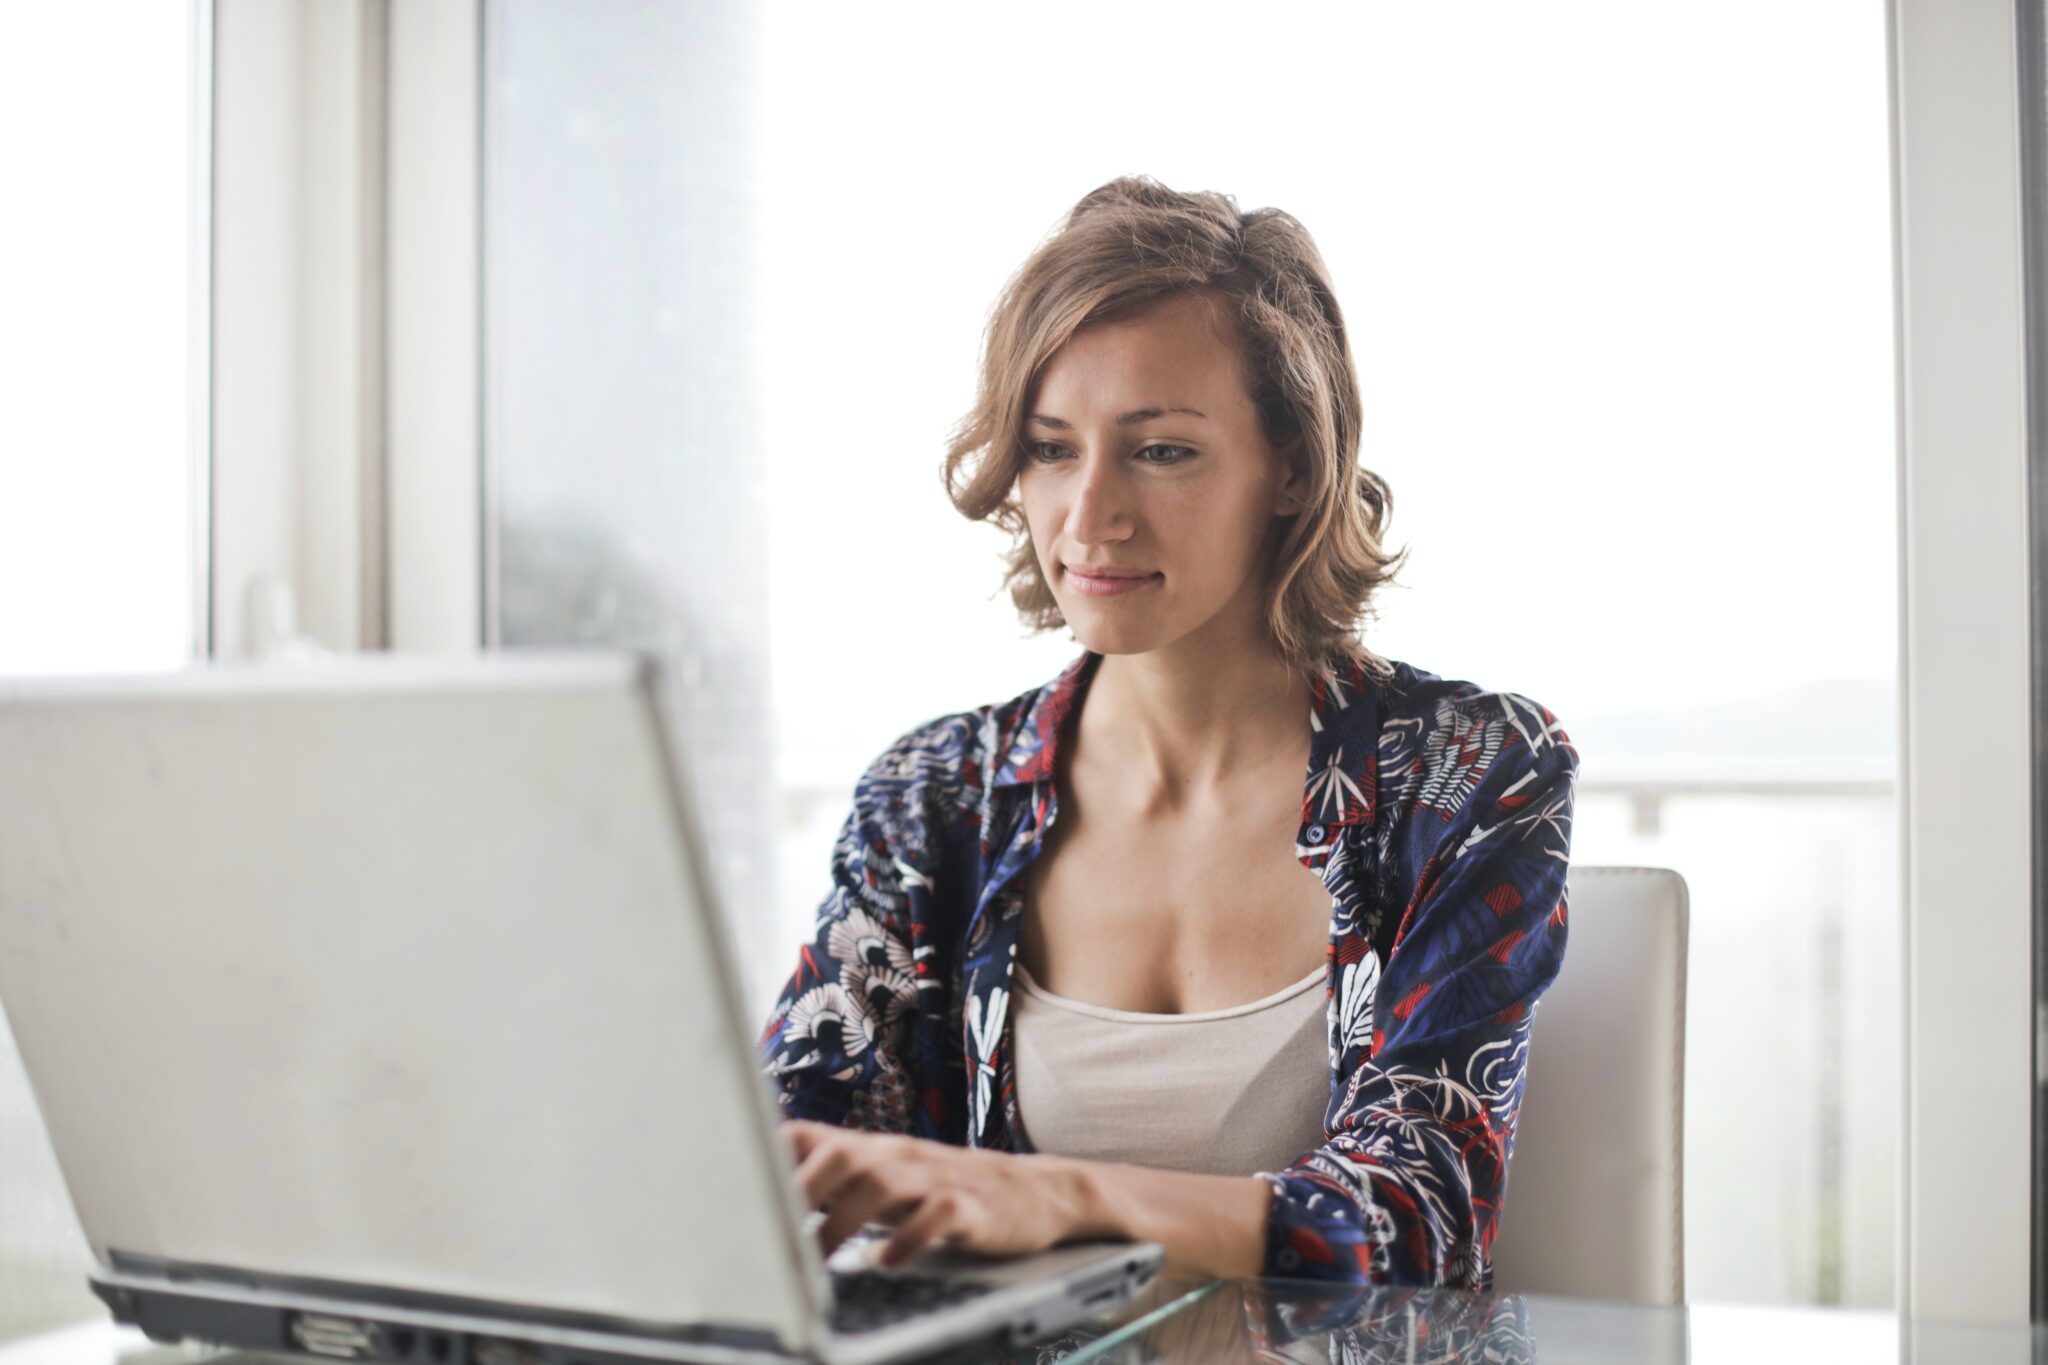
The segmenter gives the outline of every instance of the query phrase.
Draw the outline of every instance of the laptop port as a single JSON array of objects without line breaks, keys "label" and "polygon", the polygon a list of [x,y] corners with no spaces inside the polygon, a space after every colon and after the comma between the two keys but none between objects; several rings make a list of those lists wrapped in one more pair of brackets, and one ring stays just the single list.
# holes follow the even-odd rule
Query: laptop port
[{"label": "laptop port", "polygon": [[489,1337],[471,1337],[468,1355],[468,1365],[544,1365],[543,1353],[535,1344],[512,1339]]},{"label": "laptop port", "polygon": [[318,1313],[296,1312],[290,1318],[290,1336],[300,1349],[313,1354],[342,1359],[369,1359],[381,1356],[379,1329],[375,1323],[365,1320]]}]

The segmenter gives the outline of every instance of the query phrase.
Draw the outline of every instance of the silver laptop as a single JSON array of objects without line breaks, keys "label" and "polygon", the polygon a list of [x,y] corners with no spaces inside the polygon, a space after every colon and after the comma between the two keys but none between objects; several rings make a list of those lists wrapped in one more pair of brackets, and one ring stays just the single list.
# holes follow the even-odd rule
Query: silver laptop
[{"label": "silver laptop", "polygon": [[1156,1244],[1092,1244],[1002,1263],[935,1251],[894,1273],[824,1265],[808,1228],[698,838],[668,682],[659,660],[629,656],[492,655],[449,660],[372,657],[110,679],[0,682],[0,995],[94,1257],[93,1286],[116,1316],[160,1338],[432,1365],[565,1365],[801,1357],[862,1365],[991,1337],[1024,1341],[1127,1299],[1159,1264]]}]

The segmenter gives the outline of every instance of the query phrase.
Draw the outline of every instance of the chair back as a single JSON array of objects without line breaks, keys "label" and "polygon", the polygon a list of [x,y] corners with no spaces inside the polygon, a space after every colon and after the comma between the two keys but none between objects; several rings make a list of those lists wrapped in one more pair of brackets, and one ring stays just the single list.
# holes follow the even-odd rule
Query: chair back
[{"label": "chair back", "polygon": [[1568,874],[1567,949],[1559,977],[1538,1001],[1499,1230],[1491,1254],[1495,1292],[1544,1294],[1658,1305],[1683,1304],[1682,1151],[1688,892],[1682,876],[1666,868],[1573,867]]}]

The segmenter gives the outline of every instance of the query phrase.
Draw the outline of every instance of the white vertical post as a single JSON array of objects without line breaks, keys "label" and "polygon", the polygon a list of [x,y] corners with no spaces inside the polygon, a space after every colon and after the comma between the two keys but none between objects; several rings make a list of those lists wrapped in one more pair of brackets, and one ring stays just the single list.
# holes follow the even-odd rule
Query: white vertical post
[{"label": "white vertical post", "polygon": [[389,74],[386,365],[388,464],[387,531],[390,644],[408,650],[464,650],[481,645],[484,513],[481,435],[481,14],[478,0],[408,0],[389,7]]},{"label": "white vertical post", "polygon": [[2029,1317],[2032,1041],[2031,914],[2031,808],[2024,299],[2014,0],[1893,0],[1890,6],[1900,477],[1905,1060],[1899,1306],[1911,1319],[2022,1323]]},{"label": "white vertical post", "polygon": [[211,394],[213,319],[213,234],[215,37],[213,0],[190,0],[192,97],[188,113],[188,140],[193,162],[189,204],[188,309],[189,326],[187,404],[189,507],[193,554],[190,653],[194,661],[209,658],[214,652],[213,610],[213,405]]},{"label": "white vertical post", "polygon": [[214,288],[211,626],[214,652],[228,657],[250,652],[250,610],[287,589],[303,634],[330,648],[473,649],[481,642],[483,496],[480,424],[480,15],[477,0],[289,0],[218,0],[213,248]]},{"label": "white vertical post", "polygon": [[296,6],[217,0],[215,15],[212,390],[212,643],[216,654],[231,657],[246,653],[242,602],[250,581],[262,575],[295,576],[296,462],[299,428],[295,302],[301,255],[295,226],[299,108],[295,92],[302,15]]},{"label": "white vertical post", "polygon": [[375,462],[381,437],[375,380],[376,349],[366,337],[376,318],[375,224],[382,184],[374,122],[364,116],[381,100],[377,22],[382,9],[345,0],[215,0],[211,397],[211,637],[214,653],[230,657],[250,652],[250,604],[288,587],[304,633],[332,649],[378,644],[376,614],[364,610],[364,531],[377,512],[362,499],[362,470]]}]

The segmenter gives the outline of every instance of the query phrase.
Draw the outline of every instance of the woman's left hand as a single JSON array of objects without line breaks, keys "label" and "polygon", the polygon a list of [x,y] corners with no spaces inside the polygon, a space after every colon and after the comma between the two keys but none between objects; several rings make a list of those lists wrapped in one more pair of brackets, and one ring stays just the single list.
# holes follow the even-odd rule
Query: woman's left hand
[{"label": "woman's left hand", "polygon": [[885,1264],[897,1266],[940,1239],[964,1250],[995,1256],[1037,1252],[1066,1239],[1087,1235],[1087,1185],[1079,1164],[1052,1157],[963,1148],[920,1138],[852,1130],[805,1120],[788,1120],[782,1125],[797,1159],[799,1183],[809,1208],[829,1210],[819,1233],[825,1255],[868,1222],[881,1222],[895,1228],[881,1255]]}]

